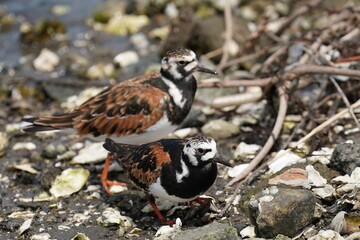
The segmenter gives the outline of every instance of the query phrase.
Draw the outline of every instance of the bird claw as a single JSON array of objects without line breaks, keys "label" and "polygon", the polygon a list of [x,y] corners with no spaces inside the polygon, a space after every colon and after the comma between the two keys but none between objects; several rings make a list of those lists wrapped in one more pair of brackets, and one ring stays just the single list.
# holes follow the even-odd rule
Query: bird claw
[{"label": "bird claw", "polygon": [[100,174],[100,181],[106,193],[110,195],[112,194],[114,194],[110,191],[109,186],[127,186],[127,184],[122,182],[118,182],[112,181],[105,179],[102,178]]},{"label": "bird claw", "polygon": [[122,186],[126,186],[128,184],[121,182],[117,182],[111,181],[107,179],[109,168],[111,160],[111,154],[108,154],[108,155],[105,161],[104,168],[101,175],[100,176],[100,181],[104,189],[107,194],[111,195],[112,193],[109,188],[109,186],[118,185]]}]

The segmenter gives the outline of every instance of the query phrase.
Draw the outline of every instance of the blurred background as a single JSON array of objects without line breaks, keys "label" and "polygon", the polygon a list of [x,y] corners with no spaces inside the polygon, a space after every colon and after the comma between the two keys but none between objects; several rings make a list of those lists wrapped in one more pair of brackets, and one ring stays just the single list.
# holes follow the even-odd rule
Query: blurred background
[{"label": "blurred background", "polygon": [[[270,161],[280,150],[293,146],[316,127],[348,107],[344,99],[344,94],[351,105],[360,97],[359,73],[354,72],[343,75],[332,75],[334,79],[330,81],[328,73],[323,75],[324,66],[354,71],[359,69],[360,44],[360,0],[311,0],[307,1],[277,0],[252,1],[246,0],[68,0],[0,0],[0,238],[13,239],[18,235],[25,239],[49,228],[52,238],[69,239],[81,231],[93,239],[114,239],[127,233],[127,237],[153,238],[158,227],[153,227],[153,214],[140,212],[147,199],[134,189],[110,196],[104,195],[100,188],[97,174],[101,172],[104,156],[93,154],[103,151],[101,145],[93,148],[83,141],[72,142],[76,137],[65,133],[28,135],[20,131],[23,126],[21,119],[24,115],[38,116],[61,113],[72,109],[100,91],[105,87],[133,77],[159,70],[161,57],[166,51],[175,47],[186,47],[195,51],[202,64],[219,72],[219,76],[197,75],[199,85],[194,106],[181,128],[171,136],[181,138],[201,134],[216,138],[221,155],[236,165],[249,164],[271,135],[281,102],[278,87],[286,81],[287,107],[281,123],[281,135],[265,158]],[[309,156],[316,150],[328,147],[320,153],[329,160],[336,145],[350,139],[360,139],[359,125],[354,116],[347,115],[338,122],[317,133],[299,153],[300,157]],[[343,193],[316,197],[331,213],[313,217],[296,227],[280,225],[280,230],[269,233],[266,226],[256,226],[258,236],[275,237],[279,231],[292,237],[309,223],[315,224],[316,231],[328,225],[340,210],[353,211],[356,204],[340,203]],[[85,177],[86,189],[56,201],[48,191],[54,179],[63,170],[75,166],[91,173]],[[225,216],[234,227],[236,235],[252,223],[244,213],[250,211],[245,204],[253,192],[263,188],[264,181],[257,182],[264,171],[265,163],[246,184],[248,196],[238,200]],[[96,223],[97,216],[109,206],[120,209],[128,216],[138,220],[138,231],[133,225],[119,234],[118,226],[106,228]],[[231,172],[221,168],[217,182],[209,192],[223,208],[229,201],[234,189],[223,189],[226,184],[243,170],[244,166]],[[215,218],[215,214],[191,211],[185,213],[179,209],[171,212],[178,217],[190,216],[183,224],[187,228],[206,225]],[[327,169],[328,162],[318,162],[323,173],[329,180],[338,175],[351,174],[359,163],[356,157],[350,167],[336,163]],[[312,65],[317,70],[304,68],[302,74],[284,76],[299,65]],[[25,219],[34,219],[38,220],[16,235]],[[125,176],[110,172],[111,179],[124,180]],[[346,233],[357,232],[357,225]],[[341,207],[329,209],[332,204]],[[357,152],[350,147],[345,151]],[[296,194],[294,200],[302,199]],[[86,160],[81,163],[78,156]],[[355,194],[349,197],[353,202]]]}]

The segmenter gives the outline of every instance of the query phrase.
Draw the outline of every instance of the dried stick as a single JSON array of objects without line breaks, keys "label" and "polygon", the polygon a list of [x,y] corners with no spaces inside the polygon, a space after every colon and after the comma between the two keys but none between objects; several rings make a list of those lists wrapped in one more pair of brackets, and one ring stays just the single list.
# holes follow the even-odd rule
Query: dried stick
[{"label": "dried stick", "polygon": [[[279,121],[283,121],[286,114],[287,104],[287,98],[282,88],[278,88],[280,96],[280,106],[278,115],[273,131],[272,136],[268,140],[258,155],[253,159],[248,167],[239,175],[229,182],[226,186],[230,186],[236,182],[242,179],[252,171],[257,165],[265,156],[268,152],[272,146],[275,140],[279,136],[275,134],[279,134],[281,129],[282,125],[278,126]],[[340,72],[337,70],[345,70],[341,73],[346,73],[355,76],[360,76],[360,71],[353,70],[349,69],[340,69],[326,66],[306,65],[300,65],[291,70],[283,75],[282,79],[286,80],[290,80],[296,78],[296,77],[305,73],[319,73],[319,69],[321,69],[323,73],[334,74],[334,72]],[[315,134],[314,130],[318,129],[322,130],[322,128],[317,128],[310,132],[309,136],[311,136]],[[356,74],[354,75],[353,71],[356,71]],[[301,143],[300,140],[297,145]],[[276,128],[275,127],[279,127],[280,129]],[[326,124],[329,120],[325,122]],[[303,138],[306,140],[308,138]],[[360,105],[360,99],[359,102]],[[344,111],[347,112],[347,110]],[[280,115],[283,114],[283,116]]]},{"label": "dried stick", "polygon": [[288,96],[285,89],[285,84],[281,84],[281,85],[277,87],[279,95],[279,109],[275,124],[272,131],[270,136],[262,149],[257,155],[250,163],[248,167],[241,173],[233,179],[228,183],[227,182],[226,187],[228,187],[241,180],[249,174],[263,159],[268,153],[272,147],[275,141],[278,137],[282,129],[282,126],[286,115],[288,104]]},{"label": "dried stick", "polygon": [[212,103],[210,107],[216,108],[220,108],[228,106],[236,106],[241,105],[247,103],[259,101],[262,98],[263,94],[261,90],[257,91],[247,91],[243,93],[233,94],[225,96],[215,98]]},{"label": "dried stick", "polygon": [[299,8],[289,16],[287,17],[285,22],[282,25],[274,34],[278,36],[281,35],[285,29],[289,27],[296,18],[310,10],[318,6],[322,1],[323,0],[313,0],[313,1],[306,5],[302,6]]},{"label": "dried stick", "polygon": [[360,125],[359,121],[355,115],[354,111],[353,110],[350,105],[350,103],[348,99],[341,88],[338,84],[334,78],[335,77],[329,76],[330,81],[334,84],[337,90],[341,96],[344,102],[348,109],[350,114],[354,120],[358,128],[360,129]]},{"label": "dried stick", "polygon": [[[308,134],[295,143],[295,146],[297,146],[301,145],[307,141],[316,134],[323,130],[323,129],[327,127],[334,122],[339,119],[344,115],[349,112],[349,109],[346,109],[342,111],[333,116],[315,128]],[[351,105],[350,106],[351,109],[355,109],[359,107],[360,107],[360,100],[357,101]]]},{"label": "dried stick", "polygon": [[285,75],[288,73],[289,75],[294,74],[298,76],[311,73],[322,74],[345,75],[344,76],[358,77],[360,81],[360,70],[356,70],[339,68],[327,66],[312,65],[308,65],[304,64],[305,65],[299,65],[290,71],[286,73]]},{"label": "dried stick", "polygon": [[245,180],[243,180],[239,182],[236,187],[231,197],[228,202],[227,202],[225,206],[221,211],[221,212],[217,214],[217,218],[221,218],[229,208],[230,208],[234,201],[242,185]]},{"label": "dried stick", "polygon": [[277,78],[269,77],[267,78],[255,79],[249,80],[249,79],[229,80],[222,80],[218,78],[212,78],[202,82],[198,84],[198,87],[201,88],[222,87],[225,87],[232,88],[230,87],[249,86],[267,86],[267,85],[276,83],[278,80]]},{"label": "dried stick", "polygon": [[[336,88],[338,92],[342,98],[346,106],[348,107],[350,115],[351,115],[355,122],[358,128],[360,129],[360,124],[352,108],[350,107],[350,103],[348,99],[343,91],[337,82],[334,77],[330,76],[329,77],[329,78],[332,83]],[[314,58],[316,62],[320,64],[321,63],[320,58],[315,55],[310,54],[312,53],[307,53],[310,55]],[[333,66],[332,62],[326,61],[328,65]]]},{"label": "dried stick", "polygon": [[238,58],[231,60],[230,60],[223,65],[224,68],[227,67],[237,64],[248,62],[258,58],[263,55],[269,53],[271,53],[275,51],[280,47],[278,46],[274,46],[276,47],[271,47],[270,49],[266,49],[260,50],[254,53],[242,56]]},{"label": "dried stick", "polygon": [[223,50],[222,46],[221,48],[216,49],[205,54],[200,57],[202,57],[208,59],[209,59],[219,56],[217,55],[221,55],[223,51]]},{"label": "dried stick", "polygon": [[357,77],[360,81],[360,70],[346,69],[328,66],[310,65],[306,64],[302,64],[295,67],[279,76],[255,79],[250,80],[246,79],[232,80],[225,80],[225,81],[218,79],[214,79],[210,82],[203,82],[199,84],[199,87],[228,87],[251,86],[265,86],[269,84],[274,84],[280,80],[284,80],[289,81],[302,75],[307,74],[313,73],[318,74],[326,74],[341,75],[353,77]]},{"label": "dried stick", "polygon": [[305,124],[309,118],[308,113],[307,115],[303,116],[303,117],[300,123],[297,124],[290,135],[285,142],[285,143],[282,144],[281,149],[286,149],[290,144],[292,140],[295,136],[298,130],[304,127],[305,125]]},{"label": "dried stick", "polygon": [[287,50],[289,46],[287,45],[280,48],[276,51],[270,56],[266,59],[262,65],[262,72],[267,72],[270,67],[272,63],[276,61],[276,59],[281,58],[279,57],[285,54],[286,54]]},{"label": "dried stick", "polygon": [[232,16],[230,0],[226,0],[225,3],[224,9],[225,25],[225,41],[223,47],[223,53],[222,57],[218,66],[218,70],[222,70],[223,69],[226,62],[228,61],[229,57],[229,45],[232,40],[233,32],[233,27]]}]

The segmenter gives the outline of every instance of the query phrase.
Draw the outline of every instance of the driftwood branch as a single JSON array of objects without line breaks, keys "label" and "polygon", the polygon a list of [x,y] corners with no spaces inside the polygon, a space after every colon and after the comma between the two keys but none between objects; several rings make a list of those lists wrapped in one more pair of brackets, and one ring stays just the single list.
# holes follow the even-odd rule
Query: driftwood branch
[{"label": "driftwood branch", "polygon": [[226,186],[228,186],[228,187],[232,185],[236,182],[241,180],[249,174],[264,158],[268,153],[272,147],[279,135],[282,129],[282,126],[286,115],[288,104],[288,96],[286,92],[285,85],[286,84],[283,84],[277,87],[280,102],[279,105],[279,109],[278,113],[277,118],[272,131],[267,141],[261,150],[257,155],[250,163],[248,167],[239,175],[230,181]]},{"label": "driftwood branch", "polygon": [[346,69],[328,66],[313,65],[303,64],[304,65],[299,65],[288,71],[283,73],[282,75],[271,77],[255,79],[249,80],[250,79],[228,80],[222,80],[213,78],[205,82],[204,81],[199,84],[199,87],[228,87],[251,86],[265,86],[276,83],[282,80],[286,81],[290,81],[299,77],[306,74],[321,74],[340,75],[354,77],[354,79],[360,80],[360,70]]}]

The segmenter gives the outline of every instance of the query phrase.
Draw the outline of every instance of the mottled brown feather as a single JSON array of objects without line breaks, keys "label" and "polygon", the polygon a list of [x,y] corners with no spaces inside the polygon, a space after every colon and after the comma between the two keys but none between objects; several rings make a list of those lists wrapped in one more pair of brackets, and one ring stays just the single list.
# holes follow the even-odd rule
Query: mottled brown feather
[{"label": "mottled brown feather", "polygon": [[127,160],[123,160],[122,164],[129,177],[135,184],[141,188],[146,189],[153,183],[155,183],[160,175],[162,166],[171,161],[169,153],[164,151],[162,146],[160,142],[155,142],[146,146],[145,144],[143,148],[136,148],[136,154],[131,154],[132,158]]},{"label": "mottled brown feather", "polygon": [[165,115],[166,104],[170,98],[168,94],[157,88],[148,84],[144,83],[149,80],[159,78],[159,73],[152,73],[147,75],[135,78],[122,82],[104,90],[97,95],[89,99],[71,112],[58,116],[41,117],[33,121],[34,125],[45,126],[51,127],[55,129],[68,128],[74,128],[80,136],[90,134],[104,135],[111,136],[124,136],[132,134],[138,134],[143,132],[148,128],[153,125]]},{"label": "mottled brown feather", "polygon": [[[79,135],[85,135],[91,133],[92,129],[96,128],[98,133],[107,135],[108,136],[122,136],[135,133],[138,134],[143,132],[163,117],[166,106],[165,104],[169,98],[168,95],[159,89],[149,85],[145,85],[135,82],[124,82],[126,83],[116,85],[112,88],[95,97],[92,101],[88,101],[81,105],[77,110],[83,113],[73,120],[73,127],[77,130]],[[137,107],[142,109],[133,116],[130,111],[132,107],[136,109],[132,111],[138,111]],[[100,109],[103,111],[97,112],[95,109]],[[91,118],[88,116],[90,111]]]}]

